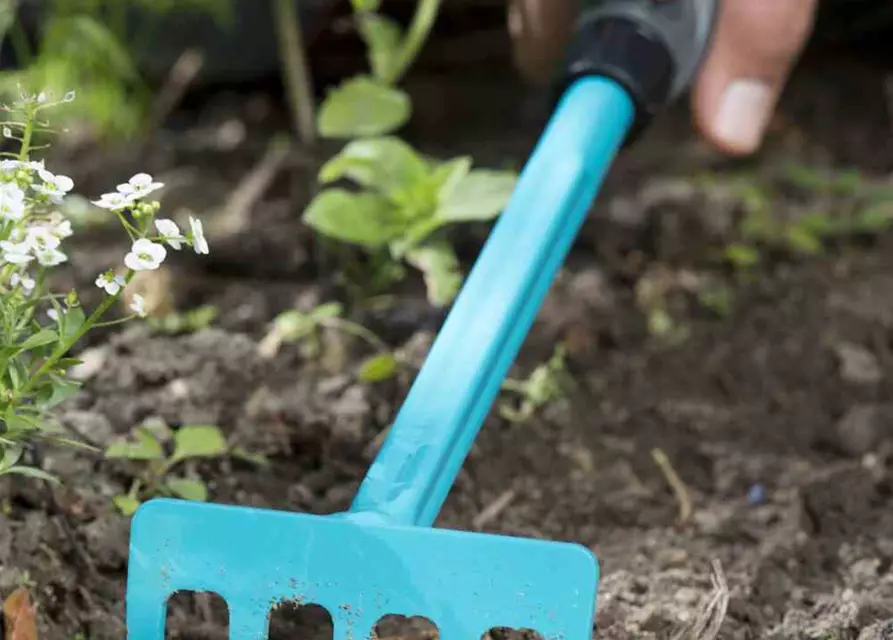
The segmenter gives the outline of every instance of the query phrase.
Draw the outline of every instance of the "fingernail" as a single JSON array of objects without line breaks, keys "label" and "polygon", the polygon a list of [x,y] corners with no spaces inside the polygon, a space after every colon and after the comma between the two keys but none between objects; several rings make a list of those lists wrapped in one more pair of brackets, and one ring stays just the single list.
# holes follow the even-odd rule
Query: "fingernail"
[{"label": "fingernail", "polygon": [[507,21],[509,32],[514,38],[519,38],[523,35],[524,29],[524,20],[522,11],[516,0],[509,5]]},{"label": "fingernail", "polygon": [[714,134],[727,146],[741,153],[748,153],[757,149],[762,139],[765,128],[769,119],[772,106],[772,93],[770,87],[762,81],[751,79],[740,79],[730,83],[723,93],[714,121]]}]

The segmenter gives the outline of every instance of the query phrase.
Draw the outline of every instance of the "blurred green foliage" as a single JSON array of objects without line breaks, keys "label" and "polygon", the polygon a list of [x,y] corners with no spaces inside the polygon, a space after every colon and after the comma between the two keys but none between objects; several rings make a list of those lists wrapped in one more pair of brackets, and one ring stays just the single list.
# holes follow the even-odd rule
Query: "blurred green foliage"
[{"label": "blurred green foliage", "polygon": [[23,91],[30,93],[46,92],[50,96],[60,97],[73,88],[79,97],[58,114],[63,124],[75,119],[91,127],[96,135],[126,137],[136,134],[146,122],[151,96],[134,58],[135,44],[150,36],[153,18],[176,12],[203,12],[221,23],[231,15],[232,0],[39,0],[35,7],[39,16],[36,37],[30,37],[16,16],[16,11],[26,0],[0,0],[0,30],[3,38],[8,40],[17,60],[17,68],[0,71],[0,100],[11,101]]}]

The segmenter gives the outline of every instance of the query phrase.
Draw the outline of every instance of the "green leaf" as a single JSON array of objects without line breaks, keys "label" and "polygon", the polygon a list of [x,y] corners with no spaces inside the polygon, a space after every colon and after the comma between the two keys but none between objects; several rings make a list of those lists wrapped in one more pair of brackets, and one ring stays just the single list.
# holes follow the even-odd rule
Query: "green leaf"
[{"label": "green leaf", "polygon": [[831,237],[836,234],[845,230],[845,224],[841,224],[841,220],[835,218],[829,215],[819,213],[807,215],[797,221],[793,227],[814,236],[818,239]]},{"label": "green leaf", "polygon": [[244,447],[238,446],[234,446],[230,452],[231,456],[261,467],[265,467],[269,465],[269,461],[267,457],[261,454],[254,453],[247,451]]},{"label": "green leaf", "polygon": [[206,485],[202,482],[198,480],[182,478],[168,478],[165,482],[166,488],[174,495],[185,500],[205,502],[208,497],[208,491]]},{"label": "green leaf", "polygon": [[808,255],[818,255],[822,253],[824,249],[821,238],[806,228],[794,226],[788,229],[786,235],[786,239],[788,246],[796,252]]},{"label": "green leaf", "polygon": [[66,379],[60,376],[51,374],[49,377],[51,383],[42,388],[37,398],[38,405],[43,409],[49,409],[57,406],[76,393],[81,387],[81,383],[78,381]]},{"label": "green leaf", "polygon": [[137,498],[130,495],[121,494],[114,496],[113,501],[114,506],[118,509],[121,514],[125,516],[130,516],[134,514],[141,504],[141,501]]},{"label": "green leaf", "polygon": [[23,446],[16,444],[11,445],[4,445],[2,448],[2,457],[0,457],[0,476],[7,470],[15,466],[23,456],[25,450]]},{"label": "green leaf", "polygon": [[395,137],[379,137],[352,141],[344,149],[325,164],[319,172],[319,181],[324,184],[346,177],[367,188],[371,188],[386,196],[408,189],[427,178],[428,170],[425,162],[410,145]]},{"label": "green leaf", "polygon": [[2,472],[5,474],[13,474],[47,481],[57,485],[61,483],[58,478],[40,469],[34,467],[14,466]]},{"label": "green leaf", "polygon": [[341,304],[337,302],[331,302],[318,305],[311,311],[309,315],[316,320],[324,320],[328,318],[333,318],[341,316],[343,312],[343,308]]},{"label": "green leaf", "polygon": [[373,12],[378,11],[380,4],[380,0],[351,0],[351,4],[354,11],[358,13],[367,12]]},{"label": "green leaf", "polygon": [[44,329],[32,335],[18,346],[19,351],[26,351],[50,344],[57,341],[59,337],[55,331],[47,329]]},{"label": "green leaf", "polygon": [[863,233],[878,232],[888,229],[893,223],[893,209],[888,202],[882,204],[869,207],[859,213],[856,218],[855,226],[856,230]]},{"label": "green leaf", "polygon": [[758,263],[760,259],[760,255],[757,249],[749,245],[733,243],[727,246],[724,251],[725,259],[737,268],[747,268],[752,267]]},{"label": "green leaf", "polygon": [[374,383],[392,378],[397,372],[399,368],[399,363],[392,353],[381,353],[370,358],[364,361],[361,365],[358,372],[358,377],[361,382],[368,383]]},{"label": "green leaf", "polygon": [[303,220],[307,225],[322,234],[339,240],[373,249],[382,247],[390,240],[400,235],[404,228],[405,222],[401,219],[397,208],[383,196],[366,193],[354,194],[342,189],[333,188],[322,192],[312,201],[304,213]]},{"label": "green leaf", "polygon": [[410,225],[404,234],[392,242],[389,247],[391,256],[396,260],[401,259],[409,253],[417,248],[431,236],[436,231],[447,224],[447,222],[435,217],[423,219]]},{"label": "green leaf", "polygon": [[442,220],[452,222],[489,220],[499,215],[506,205],[514,189],[517,179],[516,173],[508,171],[474,170],[445,191],[435,215]]},{"label": "green leaf", "polygon": [[83,360],[76,358],[60,358],[56,363],[56,368],[63,370],[67,370],[78,365],[83,364]]},{"label": "green leaf", "polygon": [[30,379],[30,373],[26,365],[22,359],[14,358],[9,364],[8,372],[13,389],[19,389]]},{"label": "green leaf", "polygon": [[276,333],[281,340],[292,341],[296,341],[301,339],[308,335],[316,329],[318,325],[318,321],[306,313],[296,310],[290,310],[277,315],[273,322]]},{"label": "green leaf", "polygon": [[144,427],[137,427],[134,431],[136,438],[132,441],[124,441],[112,444],[105,450],[105,457],[109,459],[152,460],[158,460],[164,458],[164,452],[161,444],[155,435],[148,429]]},{"label": "green leaf", "polygon": [[402,31],[399,24],[387,17],[373,13],[358,16],[358,29],[368,49],[368,55],[373,74],[378,79],[387,83],[400,53],[402,38]]},{"label": "green leaf", "polygon": [[330,92],[320,108],[317,125],[321,136],[328,138],[349,138],[384,135],[397,129],[409,119],[411,112],[411,103],[409,97],[402,91],[367,76],[360,76],[348,80]]},{"label": "green leaf", "polygon": [[427,289],[427,298],[432,305],[440,307],[449,304],[455,297],[462,283],[462,275],[459,269],[459,263],[451,247],[443,242],[419,247],[409,252],[406,257],[407,261],[423,273]]},{"label": "green leaf", "polygon": [[37,416],[32,416],[22,415],[25,409],[23,406],[18,413],[13,406],[10,406],[5,413],[3,419],[6,426],[6,433],[16,432],[21,433],[25,433],[39,431],[41,427],[41,419]]},{"label": "green leaf", "polygon": [[86,451],[97,452],[102,450],[88,443],[74,439],[43,434],[41,434],[40,439],[51,444],[82,449]]},{"label": "green leaf", "polygon": [[446,200],[455,188],[457,184],[467,176],[470,172],[472,167],[473,161],[470,156],[461,156],[439,164],[435,167],[432,173],[432,180],[438,193],[438,197],[441,201]]},{"label": "green leaf", "polygon": [[215,426],[184,426],[174,432],[175,449],[171,460],[177,461],[189,458],[221,456],[227,452],[227,442],[221,430]]},{"label": "green leaf", "polygon": [[72,338],[82,327],[86,319],[83,309],[79,306],[68,309],[64,314],[60,314],[61,333],[61,337],[65,340]]}]

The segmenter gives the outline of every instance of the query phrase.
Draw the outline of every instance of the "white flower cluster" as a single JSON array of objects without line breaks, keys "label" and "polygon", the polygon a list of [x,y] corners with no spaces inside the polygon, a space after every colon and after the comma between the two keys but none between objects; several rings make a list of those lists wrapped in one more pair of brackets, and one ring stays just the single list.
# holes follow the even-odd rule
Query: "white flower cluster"
[{"label": "white flower cluster", "polygon": [[[52,209],[53,205],[61,204],[64,197],[73,187],[73,181],[66,176],[53,174],[45,169],[42,162],[22,162],[8,159],[0,161],[0,239],[0,265],[9,264],[23,266],[35,262],[42,267],[51,267],[65,262],[68,258],[60,249],[61,241],[72,234],[72,225],[59,212]],[[10,285],[33,290],[33,279],[16,270],[10,277]]]},{"label": "white flower cluster", "polygon": [[[68,260],[61,248],[62,240],[72,235],[72,225],[54,207],[63,203],[64,198],[75,187],[72,179],[63,175],[55,175],[46,169],[43,162],[0,160],[0,270],[11,289],[20,289],[29,296],[37,283],[27,270],[36,264],[38,269],[57,266]],[[92,203],[116,214],[131,236],[132,244],[123,261],[128,273],[123,275],[111,270],[101,274],[95,279],[95,285],[111,296],[118,295],[125,286],[133,272],[157,269],[168,255],[167,247],[177,251],[187,244],[198,254],[210,253],[201,221],[190,215],[188,232],[184,234],[173,220],[161,218],[152,220],[158,204],[143,201],[164,185],[146,173],[137,173],[127,182],[117,186],[116,191],[103,194]],[[133,297],[130,308],[138,315],[145,316],[144,300],[138,295]],[[127,220],[124,214],[131,214],[136,226]],[[152,225],[158,234],[149,231]]]}]

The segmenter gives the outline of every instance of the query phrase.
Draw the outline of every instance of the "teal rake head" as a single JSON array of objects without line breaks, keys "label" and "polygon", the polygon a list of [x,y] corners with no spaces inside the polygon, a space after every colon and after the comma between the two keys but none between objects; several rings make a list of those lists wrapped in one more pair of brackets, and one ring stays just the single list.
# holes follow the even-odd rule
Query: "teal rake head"
[{"label": "teal rake head", "polygon": [[712,2],[696,0],[613,0],[597,3],[583,15],[576,45],[571,51],[565,92],[441,330],[349,512],[322,516],[168,500],[150,500],[136,512],[132,524],[125,617],[130,640],[163,640],[168,597],[179,591],[212,591],[228,603],[231,640],[260,640],[266,637],[271,610],[285,602],[322,605],[333,617],[335,640],[366,639],[385,615],[424,616],[436,624],[444,640],[478,640],[489,628],[502,627],[533,629],[548,639],[584,640],[591,637],[598,573],[596,560],[587,548],[573,544],[431,528],[442,505],[557,272],[571,246],[603,178],[631,129],[679,90],[678,72],[693,72],[691,49],[702,50],[707,36],[701,25],[712,23]]}]

